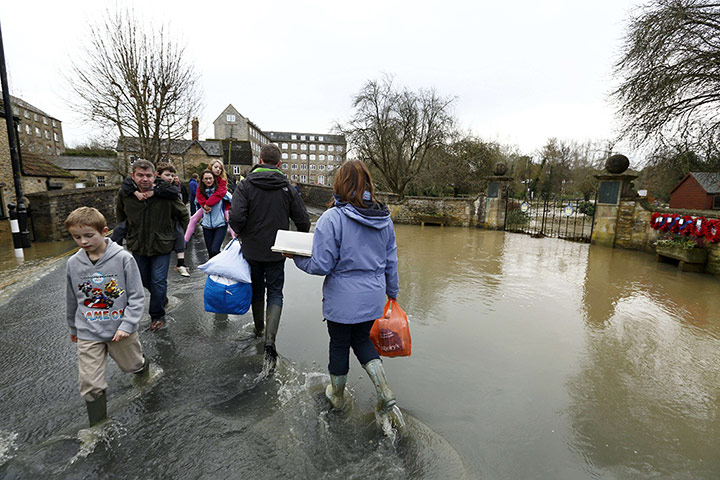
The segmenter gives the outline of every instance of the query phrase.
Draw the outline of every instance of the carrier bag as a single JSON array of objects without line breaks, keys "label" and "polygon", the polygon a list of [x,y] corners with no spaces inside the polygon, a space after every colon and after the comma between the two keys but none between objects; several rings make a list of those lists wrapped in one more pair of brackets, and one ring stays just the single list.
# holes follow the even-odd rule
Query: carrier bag
[{"label": "carrier bag", "polygon": [[251,304],[252,294],[252,287],[250,283],[237,282],[233,280],[213,275],[209,275],[206,280],[204,292],[204,306],[206,311],[216,313],[242,315],[248,311]]},{"label": "carrier bag", "polygon": [[198,267],[202,271],[209,275],[213,275],[230,279],[234,281],[250,284],[251,282],[250,267],[248,263],[242,255],[240,243],[238,239],[233,239],[228,244],[220,253]]},{"label": "carrier bag", "polygon": [[[407,356],[411,356],[411,338],[409,329],[409,325],[406,312],[399,306],[395,300],[388,300],[384,309],[383,316],[375,321],[370,332],[370,338],[379,354],[386,357]],[[389,318],[388,318],[388,310],[390,311]]]}]

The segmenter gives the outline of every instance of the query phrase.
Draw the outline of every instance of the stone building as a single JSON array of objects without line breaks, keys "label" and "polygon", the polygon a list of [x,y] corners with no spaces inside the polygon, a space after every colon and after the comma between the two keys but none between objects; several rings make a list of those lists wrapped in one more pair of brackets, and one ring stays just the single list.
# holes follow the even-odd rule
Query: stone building
[{"label": "stone building", "polygon": [[87,188],[120,185],[124,177],[121,173],[118,163],[118,157],[99,157],[77,156],[63,156],[47,157],[53,164],[74,175],[76,185],[82,184],[82,186]]},{"label": "stone building", "polygon": [[270,138],[263,132],[261,128],[239,113],[230,103],[214,121],[214,138],[223,141],[223,148],[226,164],[231,166],[229,173],[236,175],[244,173],[250,166],[259,163],[259,156],[262,146],[271,142]]},{"label": "stone building", "polygon": [[[163,154],[163,161],[169,160],[176,168],[180,177],[184,180],[189,178],[191,174],[205,167],[214,159],[223,159],[223,150],[221,142],[217,140],[211,140],[201,141],[196,139],[192,140],[179,139],[171,141],[169,151],[167,139],[161,143],[160,149]],[[118,140],[116,147],[120,171],[130,171],[130,167],[134,161],[140,158],[140,145],[138,137],[123,137]]]},{"label": "stone building", "polygon": [[345,159],[347,148],[346,138],[342,135],[293,132],[275,132],[271,131],[266,133],[273,143],[281,147],[283,164],[282,168],[291,180],[303,183],[326,185],[331,185],[333,172]]},{"label": "stone building", "polygon": [[18,137],[21,149],[23,153],[47,155],[62,155],[65,150],[61,121],[49,115],[38,108],[17,97],[11,96],[11,100],[14,115],[20,119],[18,133]]}]

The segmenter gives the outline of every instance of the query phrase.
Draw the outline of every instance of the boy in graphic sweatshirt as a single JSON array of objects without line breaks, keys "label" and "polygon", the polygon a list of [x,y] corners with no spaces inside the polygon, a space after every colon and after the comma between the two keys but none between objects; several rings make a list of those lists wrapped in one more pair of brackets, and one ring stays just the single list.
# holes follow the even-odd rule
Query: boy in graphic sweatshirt
[{"label": "boy in graphic sweatshirt", "polygon": [[95,208],[81,207],[71,212],[65,221],[65,227],[81,249],[68,260],[67,269],[66,319],[70,330],[70,340],[78,345],[78,380],[80,392],[86,402],[90,427],[107,419],[105,367],[108,353],[124,372],[134,372],[138,378],[146,378],[149,373],[149,362],[143,355],[137,332],[138,324],[143,314],[145,297],[139,269],[131,254],[105,236],[108,231],[105,217]]}]

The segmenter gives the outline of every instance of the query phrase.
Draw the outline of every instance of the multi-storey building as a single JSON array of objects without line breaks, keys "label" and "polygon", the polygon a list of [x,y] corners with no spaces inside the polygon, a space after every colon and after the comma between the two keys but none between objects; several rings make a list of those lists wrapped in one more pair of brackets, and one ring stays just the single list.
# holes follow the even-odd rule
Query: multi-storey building
[{"label": "multi-storey building", "polygon": [[51,116],[34,106],[17,97],[11,96],[11,100],[14,115],[20,119],[20,124],[18,130],[18,135],[21,151],[27,153],[41,155],[62,155],[65,150],[61,121]]},{"label": "multi-storey building", "polygon": [[223,142],[223,151],[226,162],[230,166],[229,173],[239,175],[249,168],[243,167],[258,163],[261,147],[271,141],[260,127],[239,113],[230,103],[213,123],[215,139]]},{"label": "multi-storey building", "polygon": [[345,137],[341,135],[294,132],[271,132],[265,133],[281,150],[283,163],[281,167],[291,180],[306,183],[326,185],[332,185],[332,172],[344,161],[347,148]]}]

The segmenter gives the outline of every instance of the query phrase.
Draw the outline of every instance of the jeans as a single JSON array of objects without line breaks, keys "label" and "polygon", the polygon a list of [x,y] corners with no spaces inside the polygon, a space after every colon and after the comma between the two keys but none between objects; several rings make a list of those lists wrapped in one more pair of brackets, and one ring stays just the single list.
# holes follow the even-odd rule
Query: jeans
[{"label": "jeans", "polygon": [[161,318],[165,316],[165,300],[167,296],[167,277],[171,253],[154,256],[144,256],[133,253],[136,262],[140,272],[143,285],[150,293],[149,313],[153,321]]},{"label": "jeans", "polygon": [[277,262],[263,262],[247,260],[250,266],[251,273],[252,293],[252,303],[260,302],[264,301],[265,291],[267,288],[267,306],[273,305],[277,305],[282,307],[283,303],[284,269],[284,260]]},{"label": "jeans", "polygon": [[327,323],[328,332],[330,336],[329,351],[329,361],[328,370],[331,375],[346,375],[349,370],[349,351],[351,346],[360,364],[364,365],[370,361],[379,358],[379,354],[369,337],[370,331],[374,323],[374,320],[364,322],[356,324],[345,324],[334,322],[328,320]]},{"label": "jeans", "polygon": [[219,253],[224,239],[227,232],[227,225],[223,226],[215,229],[203,228],[203,233],[205,241],[207,251],[210,259]]}]

